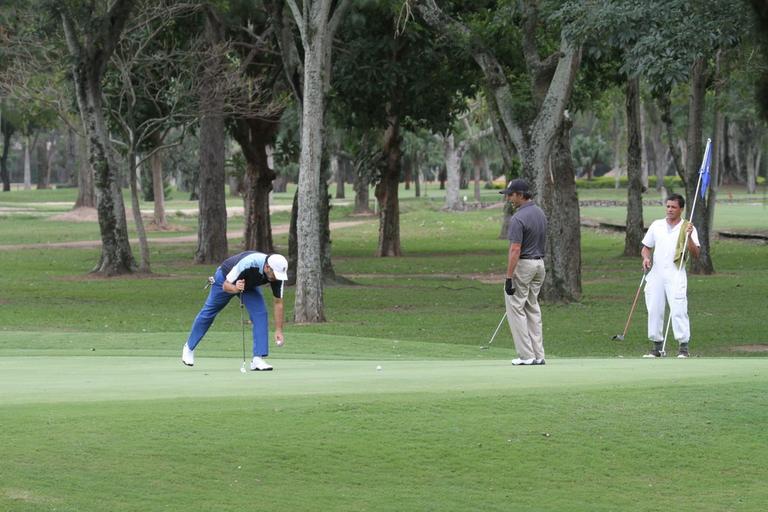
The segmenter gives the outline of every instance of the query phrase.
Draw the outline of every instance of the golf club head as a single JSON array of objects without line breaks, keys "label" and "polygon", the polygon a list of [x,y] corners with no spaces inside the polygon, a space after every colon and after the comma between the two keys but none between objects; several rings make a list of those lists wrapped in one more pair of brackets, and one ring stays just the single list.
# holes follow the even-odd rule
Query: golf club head
[{"label": "golf club head", "polygon": [[624,341],[624,335],[622,334],[617,334],[612,337],[613,340],[622,341]]},{"label": "golf club head", "polygon": [[491,347],[485,346],[480,346],[480,350],[487,350]]}]

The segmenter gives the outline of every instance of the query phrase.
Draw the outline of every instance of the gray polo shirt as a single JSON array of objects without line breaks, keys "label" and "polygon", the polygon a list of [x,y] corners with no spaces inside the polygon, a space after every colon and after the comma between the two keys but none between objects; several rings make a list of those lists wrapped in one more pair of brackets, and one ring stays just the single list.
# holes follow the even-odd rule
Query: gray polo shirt
[{"label": "gray polo shirt", "polygon": [[529,201],[518,208],[510,221],[507,238],[513,243],[521,243],[521,248],[520,259],[540,259],[544,257],[545,251],[547,221],[543,210],[533,202]]}]

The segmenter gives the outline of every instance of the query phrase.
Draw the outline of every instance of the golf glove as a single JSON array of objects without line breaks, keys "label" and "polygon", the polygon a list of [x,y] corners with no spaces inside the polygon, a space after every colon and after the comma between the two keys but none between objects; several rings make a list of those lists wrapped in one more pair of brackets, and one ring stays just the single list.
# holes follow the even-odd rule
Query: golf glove
[{"label": "golf glove", "polygon": [[505,290],[506,294],[512,296],[515,292],[515,288],[513,287],[512,280],[511,278],[507,278],[505,281]]}]

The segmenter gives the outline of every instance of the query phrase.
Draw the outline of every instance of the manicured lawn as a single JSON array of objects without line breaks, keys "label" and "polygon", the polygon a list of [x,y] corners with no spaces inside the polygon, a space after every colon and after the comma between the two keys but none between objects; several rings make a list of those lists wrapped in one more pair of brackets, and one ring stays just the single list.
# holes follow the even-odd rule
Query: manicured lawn
[{"label": "manicured lawn", "polygon": [[[768,382],[761,359],[707,359],[648,361],[637,359],[552,359],[547,367],[512,368],[506,359],[481,361],[413,359],[405,350],[405,360],[284,359],[275,356],[276,372],[241,375],[237,358],[201,358],[195,369],[184,368],[175,357],[128,356],[10,357],[0,358],[0,410],[5,418],[0,471],[0,508],[17,511],[249,510],[255,507],[271,510],[399,511],[404,510],[526,510],[530,511],[631,510],[764,510],[768,456],[763,448],[768,439],[763,427],[768,415],[762,405]],[[454,346],[434,347],[437,352],[450,353]]]},{"label": "manicured lawn", "polygon": [[[714,276],[689,276],[692,359],[645,360],[645,311],[641,302],[624,343],[610,340],[622,330],[641,273],[638,259],[622,257],[623,235],[587,229],[582,230],[583,296],[578,304],[543,304],[547,366],[516,368],[508,363],[515,356],[509,331],[504,327],[489,350],[482,350],[503,314],[502,284],[507,244],[498,238],[501,209],[443,213],[440,201],[407,199],[402,202],[402,258],[374,258],[378,225],[374,218],[351,217],[348,205],[333,207],[334,219],[367,221],[332,232],[335,270],[355,283],[325,287],[326,324],[298,325],[291,322],[294,289],[286,296],[286,345],[270,353],[275,372],[241,374],[241,313],[234,304],[223,311],[198,349],[195,368],[184,367],[178,359],[190,325],[205,297],[203,286],[214,266],[193,264],[194,243],[152,244],[152,275],[102,279],[87,274],[98,259],[99,248],[35,248],[0,252],[0,511],[254,510],[403,511],[585,511],[763,511],[768,500],[764,395],[768,392],[765,321],[768,305],[768,245],[720,240],[713,245]],[[93,224],[55,223],[32,215],[0,218],[0,244],[54,239],[58,230],[77,239],[99,239]],[[755,225],[765,218],[740,204],[729,210],[735,224]],[[280,250],[287,248],[287,234],[274,236]],[[194,218],[184,224],[194,234]]]}]

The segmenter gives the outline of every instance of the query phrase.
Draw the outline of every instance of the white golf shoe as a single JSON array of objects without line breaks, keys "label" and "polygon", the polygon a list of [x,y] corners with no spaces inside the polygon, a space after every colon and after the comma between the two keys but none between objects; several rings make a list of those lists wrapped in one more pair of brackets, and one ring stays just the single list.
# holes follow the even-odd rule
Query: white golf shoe
[{"label": "white golf shoe", "polygon": [[184,365],[190,366],[194,366],[194,354],[193,350],[190,350],[186,342],[183,347],[182,356],[182,361]]},{"label": "white golf shoe", "polygon": [[523,365],[532,365],[537,361],[533,358],[529,359],[527,359],[516,358],[512,360],[511,364],[516,366]]},{"label": "white golf shoe", "polygon": [[249,368],[253,371],[270,371],[274,368],[270,365],[259,356],[254,356]]}]

